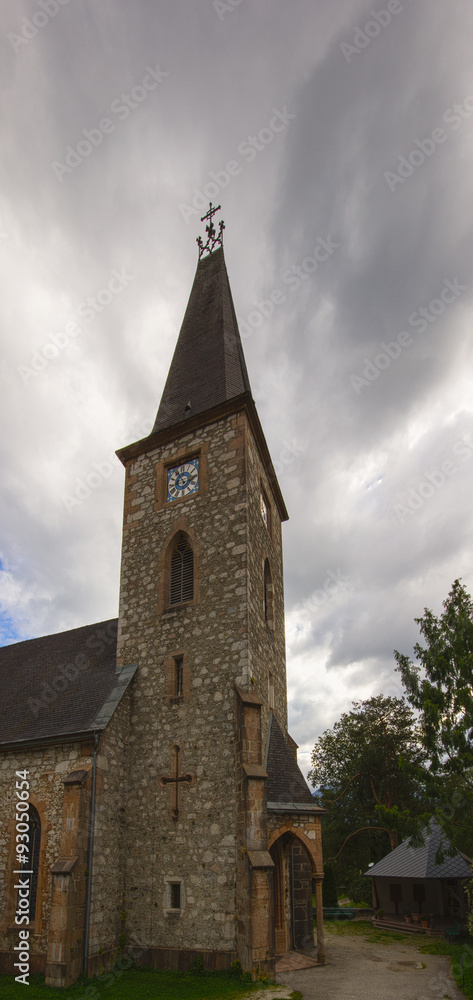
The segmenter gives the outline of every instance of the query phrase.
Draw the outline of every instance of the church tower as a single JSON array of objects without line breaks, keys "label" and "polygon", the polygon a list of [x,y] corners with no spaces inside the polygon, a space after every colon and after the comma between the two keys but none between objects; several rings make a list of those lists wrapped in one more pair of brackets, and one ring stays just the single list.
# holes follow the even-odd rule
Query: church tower
[{"label": "church tower", "polygon": [[[312,939],[311,877],[316,877],[320,915],[322,867],[320,813],[296,764],[295,745],[287,734],[287,712],[281,523],[288,517],[253,400],[224,259],[221,228],[216,235],[209,206],[206,247],[199,238],[199,259],[191,294],[151,435],[117,452],[126,470],[117,667],[137,666],[131,689],[130,725],[127,746],[126,808],[123,829],[124,905],[128,945],[148,963],[186,969],[200,955],[206,968],[225,968],[238,959],[246,970],[273,969],[275,954]],[[294,875],[294,846],[300,863],[300,885]],[[319,960],[323,960],[322,926],[319,919]]]}]

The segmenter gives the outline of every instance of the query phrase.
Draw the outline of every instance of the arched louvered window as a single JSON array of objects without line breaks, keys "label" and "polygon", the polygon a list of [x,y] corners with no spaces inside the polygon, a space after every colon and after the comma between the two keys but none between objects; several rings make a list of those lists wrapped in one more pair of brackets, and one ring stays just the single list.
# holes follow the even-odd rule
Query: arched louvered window
[{"label": "arched louvered window", "polygon": [[28,832],[28,853],[24,855],[25,859],[24,869],[25,873],[24,879],[28,878],[29,882],[29,893],[28,897],[29,903],[29,921],[34,923],[36,910],[39,864],[41,832],[41,824],[39,815],[34,806],[30,803],[29,809]]},{"label": "arched louvered window", "polygon": [[194,596],[194,555],[192,547],[187,538],[182,535],[180,535],[172,554],[170,572],[170,594],[169,603],[172,605],[192,601]]},{"label": "arched louvered window", "polygon": [[273,589],[271,573],[268,559],[266,559],[264,566],[264,620],[269,626],[273,626]]}]

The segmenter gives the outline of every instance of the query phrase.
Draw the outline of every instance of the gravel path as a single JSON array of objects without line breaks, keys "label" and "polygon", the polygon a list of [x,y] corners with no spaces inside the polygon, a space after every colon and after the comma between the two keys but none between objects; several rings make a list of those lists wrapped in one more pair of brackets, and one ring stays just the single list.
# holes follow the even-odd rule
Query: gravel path
[{"label": "gravel path", "polygon": [[[300,990],[305,1000],[445,1000],[465,1000],[464,995],[458,990],[450,973],[448,957],[420,954],[415,947],[403,943],[377,944],[368,943],[362,936],[341,938],[327,934],[326,939],[327,966],[278,974],[278,980],[287,990]],[[274,996],[288,996],[284,991]]]}]

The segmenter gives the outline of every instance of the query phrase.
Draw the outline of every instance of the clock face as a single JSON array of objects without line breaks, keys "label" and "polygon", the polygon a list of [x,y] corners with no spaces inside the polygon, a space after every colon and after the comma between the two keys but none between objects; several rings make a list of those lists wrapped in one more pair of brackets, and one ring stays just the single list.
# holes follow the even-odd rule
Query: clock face
[{"label": "clock face", "polygon": [[199,459],[195,458],[175,467],[168,469],[167,476],[167,502],[195,493],[199,487]]}]

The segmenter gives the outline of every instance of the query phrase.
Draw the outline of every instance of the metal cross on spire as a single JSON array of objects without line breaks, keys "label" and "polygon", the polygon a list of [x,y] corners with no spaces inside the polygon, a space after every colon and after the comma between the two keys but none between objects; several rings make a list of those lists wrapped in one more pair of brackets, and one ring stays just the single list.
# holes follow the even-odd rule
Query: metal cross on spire
[{"label": "metal cross on spire", "polygon": [[172,747],[172,756],[171,775],[167,776],[163,775],[159,777],[159,784],[163,787],[169,784],[173,786],[171,790],[171,816],[173,820],[177,820],[180,814],[179,801],[179,784],[184,782],[190,784],[194,782],[194,775],[190,772],[183,774],[179,774],[179,762],[180,748],[177,744]]},{"label": "metal cross on spire", "polygon": [[201,236],[196,238],[199,248],[199,260],[207,250],[210,254],[215,249],[216,245],[223,246],[223,231],[225,228],[224,220],[220,220],[218,234],[213,224],[213,217],[217,211],[221,210],[221,206],[213,207],[211,202],[209,202],[209,210],[201,219],[201,221],[209,220],[205,228],[208,237],[205,245]]}]

